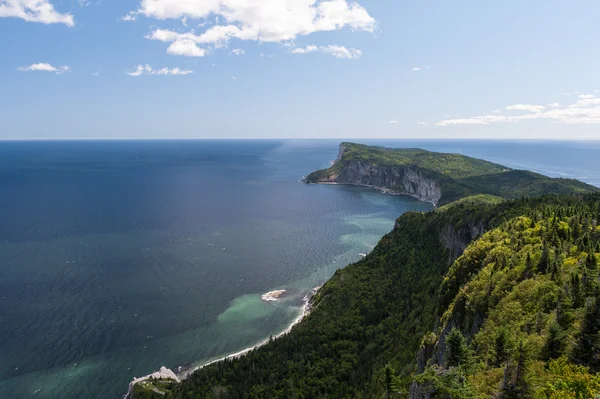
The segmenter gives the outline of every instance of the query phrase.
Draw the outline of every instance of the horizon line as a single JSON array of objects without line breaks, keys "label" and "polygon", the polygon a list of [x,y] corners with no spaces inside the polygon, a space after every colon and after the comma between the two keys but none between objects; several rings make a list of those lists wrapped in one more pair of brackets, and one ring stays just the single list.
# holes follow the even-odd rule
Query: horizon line
[{"label": "horizon line", "polygon": [[293,137],[194,137],[156,138],[141,137],[119,138],[93,138],[76,137],[72,138],[0,138],[0,142],[22,142],[45,141],[187,141],[261,141],[272,140],[276,141],[303,140],[339,140],[343,141],[362,140],[447,140],[496,141],[556,141],[579,142],[599,142],[600,138],[511,138],[489,137],[482,138],[462,137],[358,137],[354,138],[332,137],[303,137],[301,138]]}]

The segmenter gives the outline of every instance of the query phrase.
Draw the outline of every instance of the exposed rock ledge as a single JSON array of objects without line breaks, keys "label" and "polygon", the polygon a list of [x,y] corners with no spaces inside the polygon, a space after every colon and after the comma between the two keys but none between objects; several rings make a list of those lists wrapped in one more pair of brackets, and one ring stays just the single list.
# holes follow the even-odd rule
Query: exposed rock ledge
[{"label": "exposed rock ledge", "polygon": [[124,398],[125,399],[129,399],[133,391],[135,385],[143,381],[149,380],[150,378],[157,379],[170,379],[178,383],[181,381],[177,376],[172,370],[162,366],[159,371],[156,371],[148,375],[141,377],[135,378],[130,382],[128,391]]},{"label": "exposed rock ledge", "polygon": [[[382,190],[387,193],[407,195],[437,205],[442,196],[441,186],[434,180],[426,176],[418,166],[396,166],[374,165],[362,160],[350,160],[345,162],[341,168],[332,168],[319,174],[315,173],[311,174],[303,180],[307,183],[347,184],[370,187]],[[334,164],[342,161],[344,149],[341,145],[339,154]]]}]

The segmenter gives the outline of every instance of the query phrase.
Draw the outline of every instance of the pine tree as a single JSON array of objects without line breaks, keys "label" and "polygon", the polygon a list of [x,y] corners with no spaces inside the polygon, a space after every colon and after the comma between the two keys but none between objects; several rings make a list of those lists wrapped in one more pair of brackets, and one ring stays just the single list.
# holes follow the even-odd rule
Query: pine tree
[{"label": "pine tree", "polygon": [[531,397],[529,387],[526,381],[526,377],[530,355],[528,349],[522,340],[520,341],[517,348],[516,355],[516,366],[514,369],[514,374],[510,382],[509,382],[507,377],[510,371],[508,362],[505,371],[505,379],[502,390],[502,399],[525,399]]},{"label": "pine tree", "polygon": [[384,372],[385,397],[387,399],[389,399],[392,392],[392,382],[393,380],[392,371],[388,364],[386,366]]},{"label": "pine tree", "polygon": [[554,359],[559,357],[563,354],[565,345],[565,335],[563,330],[557,322],[552,322],[549,329],[545,344],[542,350],[542,358],[547,361],[551,359]]},{"label": "pine tree", "polygon": [[571,289],[573,304],[574,307],[577,308],[581,307],[583,304],[583,296],[581,290],[581,283],[580,278],[578,274],[573,274],[571,280]]},{"label": "pine tree", "polygon": [[574,356],[575,360],[584,365],[589,366],[592,371],[596,372],[600,371],[600,290],[596,290],[596,297],[588,302],[582,325],[582,329],[580,335],[577,346],[574,352]]},{"label": "pine tree", "polygon": [[586,259],[586,265],[588,269],[592,270],[596,270],[597,268],[597,259],[594,252],[593,253],[594,249],[592,248],[590,248],[589,252]]},{"label": "pine tree", "polygon": [[525,275],[525,278],[530,278],[533,274],[533,263],[531,257],[531,255],[528,251],[526,259]]},{"label": "pine tree", "polygon": [[573,306],[573,302],[563,288],[559,293],[557,304],[556,313],[556,320],[559,326],[564,330],[568,329],[570,327],[573,320],[573,315],[572,310]]},{"label": "pine tree", "polygon": [[597,274],[594,270],[590,270],[586,267],[584,267],[581,279],[582,293],[584,298],[585,298],[595,295],[597,285],[596,280]]},{"label": "pine tree", "polygon": [[470,360],[470,352],[466,340],[461,331],[456,328],[452,328],[452,329],[446,338],[446,351],[445,349],[446,363],[447,367],[469,366]]},{"label": "pine tree", "polygon": [[507,328],[501,328],[497,334],[495,338],[495,363],[497,367],[499,367],[508,360],[509,355],[511,348],[511,344],[509,334]]},{"label": "pine tree", "polygon": [[538,264],[538,272],[541,273],[545,273],[548,271],[549,261],[549,254],[547,245],[544,242],[542,253],[540,260]]},{"label": "pine tree", "polygon": [[551,277],[552,281],[557,282],[555,283],[560,283],[561,279],[560,272],[559,268],[558,261],[557,257],[555,255],[552,266]]}]

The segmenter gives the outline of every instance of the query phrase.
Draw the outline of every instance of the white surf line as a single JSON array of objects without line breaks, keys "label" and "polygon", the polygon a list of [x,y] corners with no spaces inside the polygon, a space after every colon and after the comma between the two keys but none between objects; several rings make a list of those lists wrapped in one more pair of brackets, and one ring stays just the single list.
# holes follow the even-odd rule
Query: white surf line
[{"label": "white surf line", "polygon": [[[231,354],[225,356],[196,367],[183,371],[179,373],[175,373],[171,370],[163,366],[160,371],[161,373],[165,372],[169,373],[167,377],[166,373],[163,377],[173,379],[178,382],[187,378],[198,370],[214,363],[227,359],[237,358],[270,342],[271,336],[255,345],[238,352]],[[320,287],[320,286],[314,288],[303,297],[304,302],[301,313],[296,317],[288,327],[281,332],[271,337],[276,339],[290,332],[292,328],[305,318],[310,312],[310,300],[316,293]],[[124,399],[128,399],[133,391],[134,384],[147,380],[151,376],[159,373],[155,372],[144,377],[136,378],[130,383],[128,391],[124,396]],[[180,380],[178,381],[175,380],[172,376]]]},{"label": "white surf line", "polygon": [[[177,376],[182,380],[187,378],[196,371],[212,364],[228,359],[234,359],[240,357],[253,350],[262,347],[272,339],[269,337],[255,345],[244,349],[238,352],[224,356],[206,363],[200,366],[195,367],[189,370],[184,371]],[[307,293],[303,299],[304,303],[301,313],[292,322],[286,329],[272,337],[274,340],[290,332],[293,328],[296,325],[306,317],[309,312],[309,303],[311,295]]]}]

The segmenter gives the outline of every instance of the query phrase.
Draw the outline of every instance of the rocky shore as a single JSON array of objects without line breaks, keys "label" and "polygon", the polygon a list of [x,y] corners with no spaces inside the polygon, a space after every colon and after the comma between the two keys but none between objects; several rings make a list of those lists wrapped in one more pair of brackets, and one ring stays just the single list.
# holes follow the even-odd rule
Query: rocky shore
[{"label": "rocky shore", "polygon": [[[253,346],[236,353],[231,354],[196,367],[187,368],[177,367],[178,373],[162,365],[160,370],[139,378],[135,378],[130,382],[127,393],[125,394],[124,399],[134,399],[134,389],[137,384],[146,384],[143,388],[158,391],[152,382],[158,380],[167,380],[178,384],[196,371],[211,364],[227,359],[233,359],[241,356],[268,343],[272,339],[267,337],[266,339]],[[319,290],[320,286],[314,288],[303,297],[304,304],[300,315],[283,331],[272,337],[274,339],[278,338],[290,332],[292,328],[310,314],[313,306],[312,300],[314,296]],[[285,293],[285,290],[276,290],[262,295],[262,299],[266,301],[270,301],[277,298]],[[265,294],[269,298],[265,300]]]}]

